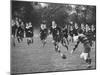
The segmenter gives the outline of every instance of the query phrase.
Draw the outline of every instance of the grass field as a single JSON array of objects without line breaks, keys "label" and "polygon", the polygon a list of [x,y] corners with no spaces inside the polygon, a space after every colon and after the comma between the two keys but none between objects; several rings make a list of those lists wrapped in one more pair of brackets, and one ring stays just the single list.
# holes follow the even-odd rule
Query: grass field
[{"label": "grass field", "polygon": [[[59,54],[55,52],[54,47],[51,41],[51,38],[49,38],[47,39],[47,43],[43,49],[42,44],[39,38],[40,37],[35,37],[34,39],[34,43],[29,45],[29,46],[27,45],[26,40],[25,38],[23,41],[24,42],[18,43],[16,39],[16,47],[13,47],[11,43],[11,69],[12,73],[29,73],[40,72],[57,71],[61,71],[74,70],[87,69],[87,65],[84,60],[80,59],[80,53],[82,52],[83,48],[82,49],[82,44],[79,44],[79,45],[76,51],[72,54],[70,52],[74,46],[76,44],[74,43],[70,43],[68,47],[69,47],[69,48],[68,52],[67,49],[65,47],[61,47],[62,54],[63,52],[67,57],[67,59],[62,59],[60,55]],[[95,63],[96,65],[95,60],[95,47],[93,47],[91,51],[92,65],[91,69],[95,69],[96,68]]]}]

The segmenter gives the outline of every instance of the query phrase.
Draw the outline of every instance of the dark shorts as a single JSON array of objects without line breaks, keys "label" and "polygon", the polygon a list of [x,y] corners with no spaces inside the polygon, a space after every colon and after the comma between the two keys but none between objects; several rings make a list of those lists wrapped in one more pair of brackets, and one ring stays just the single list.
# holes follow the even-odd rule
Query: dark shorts
[{"label": "dark shorts", "polygon": [[92,38],[92,41],[96,41],[96,37],[94,35]]},{"label": "dark shorts", "polygon": [[61,41],[61,37],[59,36],[54,36],[53,39],[55,42],[60,42]]},{"label": "dark shorts", "polygon": [[71,37],[73,37],[73,34],[70,34]]},{"label": "dark shorts", "polygon": [[84,45],[84,53],[90,53],[91,49],[90,45],[91,44],[87,43],[85,44]]},{"label": "dark shorts", "polygon": [[15,38],[15,32],[12,32],[12,34]]},{"label": "dark shorts", "polygon": [[26,36],[27,37],[33,37],[33,33],[28,33],[27,31]]},{"label": "dark shorts", "polygon": [[40,37],[41,40],[45,40],[47,37],[47,35],[45,34],[41,34]]},{"label": "dark shorts", "polygon": [[64,35],[64,36],[67,40],[68,36],[68,35]]},{"label": "dark shorts", "polygon": [[20,32],[20,34],[18,31],[17,36],[18,37],[24,37],[24,32]]}]

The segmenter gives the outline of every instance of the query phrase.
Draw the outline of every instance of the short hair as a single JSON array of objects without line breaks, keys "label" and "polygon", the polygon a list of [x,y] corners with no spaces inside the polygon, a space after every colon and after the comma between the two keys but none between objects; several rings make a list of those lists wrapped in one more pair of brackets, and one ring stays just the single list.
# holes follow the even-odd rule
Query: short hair
[{"label": "short hair", "polygon": [[83,32],[80,28],[78,32],[79,34],[83,34],[81,33]]}]

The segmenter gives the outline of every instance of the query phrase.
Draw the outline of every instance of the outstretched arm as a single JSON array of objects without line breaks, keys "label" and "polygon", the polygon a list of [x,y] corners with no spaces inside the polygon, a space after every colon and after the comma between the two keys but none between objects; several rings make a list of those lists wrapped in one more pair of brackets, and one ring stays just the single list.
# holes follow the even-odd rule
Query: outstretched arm
[{"label": "outstretched arm", "polygon": [[80,42],[79,40],[73,49],[74,52],[78,46]]}]

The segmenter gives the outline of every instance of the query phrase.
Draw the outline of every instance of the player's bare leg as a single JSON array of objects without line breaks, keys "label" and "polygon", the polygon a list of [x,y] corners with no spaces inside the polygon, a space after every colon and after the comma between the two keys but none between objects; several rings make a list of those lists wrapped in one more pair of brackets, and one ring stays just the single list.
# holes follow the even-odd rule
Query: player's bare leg
[{"label": "player's bare leg", "polygon": [[81,59],[85,59],[83,60],[87,63],[87,67],[88,69],[91,68],[91,60],[90,55],[91,54],[87,53],[82,52],[80,56]]},{"label": "player's bare leg", "polygon": [[55,43],[55,51],[60,54],[60,56],[64,59],[66,59],[66,55],[63,54],[60,50],[58,43]]},{"label": "player's bare leg", "polygon": [[35,42],[33,40],[33,36],[31,39],[32,43]]},{"label": "player's bare leg", "polygon": [[62,45],[67,48],[68,51],[68,47],[66,43],[66,39],[64,38],[62,41]]},{"label": "player's bare leg", "polygon": [[15,42],[15,38],[12,34],[12,40],[14,48],[16,46]]},{"label": "player's bare leg", "polygon": [[88,53],[88,58],[87,56],[86,63],[88,64],[87,67],[90,68],[91,68],[91,62],[90,53]]},{"label": "player's bare leg", "polygon": [[19,36],[17,38],[19,44],[21,41],[21,40]]},{"label": "player's bare leg", "polygon": [[31,39],[29,38],[27,38],[27,44],[30,45],[31,41]]},{"label": "player's bare leg", "polygon": [[68,46],[66,45],[66,41],[65,43],[64,41],[63,46],[67,48],[68,51]]},{"label": "player's bare leg", "polygon": [[46,40],[43,40],[43,48],[45,46],[46,42]]},{"label": "player's bare leg", "polygon": [[13,46],[15,47],[16,46],[15,41],[15,37],[13,41]]},{"label": "player's bare leg", "polygon": [[42,45],[42,47],[44,47],[46,43],[46,40],[44,38],[42,41],[41,39]]},{"label": "player's bare leg", "polygon": [[67,37],[66,39],[68,46],[69,44],[68,38]]}]

